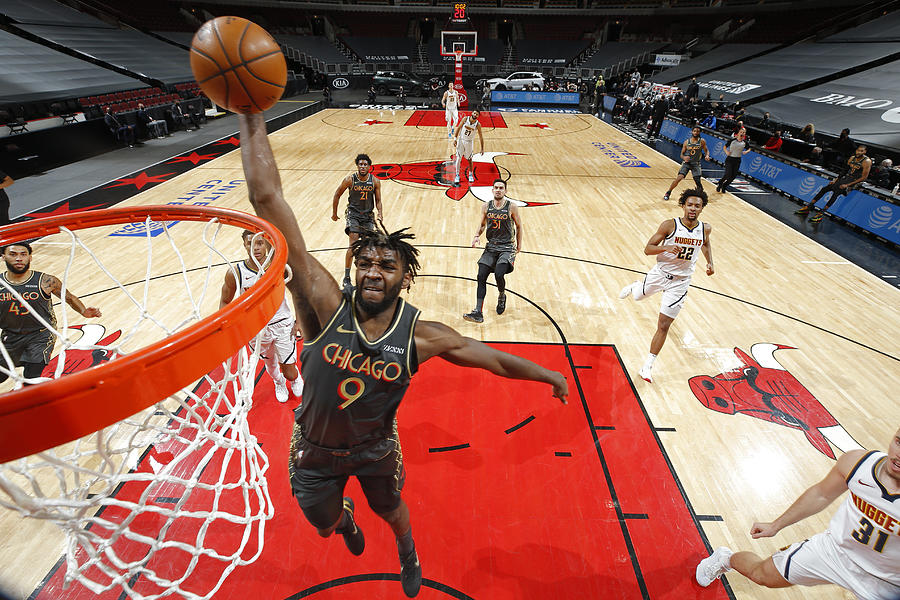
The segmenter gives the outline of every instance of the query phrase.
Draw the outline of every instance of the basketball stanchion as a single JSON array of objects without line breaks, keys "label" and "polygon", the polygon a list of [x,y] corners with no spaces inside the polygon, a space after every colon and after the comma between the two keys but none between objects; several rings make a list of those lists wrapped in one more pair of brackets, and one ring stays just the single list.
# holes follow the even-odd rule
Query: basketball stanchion
[{"label": "basketball stanchion", "polygon": [[[70,239],[70,255],[78,251],[80,275],[90,260],[96,266],[96,286],[106,278],[111,284],[106,294],[122,294],[136,317],[123,336],[105,345],[99,340],[85,348],[109,358],[95,366],[32,385],[15,373],[17,388],[0,396],[0,504],[28,517],[52,521],[65,532],[65,583],[76,581],[96,594],[118,587],[129,598],[150,600],[175,595],[190,599],[211,598],[234,568],[255,561],[262,553],[265,523],[274,514],[265,477],[269,462],[248,425],[260,349],[247,344],[266,324],[284,299],[284,278],[287,250],[283,235],[265,220],[237,211],[208,207],[161,206],[121,208],[57,216],[11,225],[0,230],[0,245],[61,233]],[[240,239],[243,228],[265,236],[274,243],[268,268],[253,287],[220,310],[202,310],[218,299],[218,286],[210,286],[214,272],[230,262],[221,246]],[[113,266],[88,247],[91,236],[107,240],[102,227],[123,224],[147,238],[145,281],[125,282],[116,279]],[[171,275],[183,281],[186,310],[169,326],[170,317],[153,314],[152,307],[171,308],[173,283],[167,282],[163,302],[149,294],[154,254],[172,251],[181,259],[181,273]],[[53,330],[61,363],[78,345],[63,317],[63,328]],[[193,256],[205,246],[203,265],[189,268],[171,230],[177,223],[180,240],[188,239]],[[156,340],[143,347],[132,349],[138,329],[157,331]],[[73,263],[71,257],[61,278],[65,290]],[[199,234],[186,236],[190,226],[203,229]]]}]

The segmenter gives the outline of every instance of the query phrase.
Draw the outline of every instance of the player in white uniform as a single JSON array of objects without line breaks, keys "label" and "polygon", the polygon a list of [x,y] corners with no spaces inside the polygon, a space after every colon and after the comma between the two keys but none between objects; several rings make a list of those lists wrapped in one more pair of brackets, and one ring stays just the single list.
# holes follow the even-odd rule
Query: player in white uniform
[{"label": "player in white uniform", "polygon": [[456,172],[454,184],[459,184],[460,176],[461,157],[465,157],[468,162],[468,182],[474,182],[474,169],[472,165],[472,160],[474,145],[474,138],[476,131],[480,141],[482,155],[484,152],[484,143],[481,126],[478,119],[480,113],[478,109],[473,109],[471,115],[461,120],[456,129],[456,151],[455,166]]},{"label": "player in white uniform", "polygon": [[661,291],[662,299],[657,329],[651,341],[650,352],[639,373],[641,378],[651,383],[652,366],[666,339],[669,328],[683,306],[697,260],[702,251],[707,263],[706,273],[710,276],[714,274],[714,270],[710,240],[711,226],[707,223],[699,221],[698,217],[708,202],[707,194],[701,190],[687,189],[681,195],[678,202],[683,208],[683,218],[664,221],[650,239],[644,249],[645,255],[657,255],[657,262],[643,280],[628,285],[620,291],[619,298],[623,299],[630,295],[637,301]]},{"label": "player in white uniform", "polygon": [[[274,381],[276,399],[282,403],[288,401],[287,381],[290,381],[291,390],[296,397],[302,397],[303,383],[297,365],[296,338],[299,331],[286,296],[270,321],[250,343],[254,344],[258,340],[261,346],[260,351],[267,372]],[[234,297],[236,292],[242,293],[251,287],[260,277],[260,271],[264,270],[271,245],[264,237],[245,230],[242,234],[243,243],[248,256],[245,260],[234,264],[235,270],[227,269],[221,291],[220,308],[228,304]]]},{"label": "player in white uniform", "polygon": [[448,83],[448,89],[444,94],[442,98],[442,104],[445,108],[445,119],[447,123],[448,133],[448,138],[452,138],[454,130],[456,129],[459,119],[458,111],[459,101],[459,95],[454,86],[454,82]]},{"label": "player in white uniform", "polygon": [[825,478],[808,489],[773,523],[754,523],[750,533],[753,538],[772,537],[782,529],[823,510],[849,488],[850,492],[831,519],[829,529],[805,541],[793,544],[764,559],[750,552],[736,552],[722,546],[698,565],[695,576],[700,585],[707,586],[732,568],[761,586],[779,588],[794,585],[811,586],[832,583],[851,591],[861,600],[900,600],[900,429],[893,436],[887,452],[852,450],[841,456]]}]

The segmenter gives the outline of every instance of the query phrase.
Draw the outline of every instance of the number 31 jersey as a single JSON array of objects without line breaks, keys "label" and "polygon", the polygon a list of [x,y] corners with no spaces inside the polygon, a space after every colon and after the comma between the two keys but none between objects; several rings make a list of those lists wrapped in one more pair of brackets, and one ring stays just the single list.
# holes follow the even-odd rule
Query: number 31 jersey
[{"label": "number 31 jersey", "polygon": [[877,479],[876,474],[883,461],[887,460],[886,453],[873,451],[864,455],[851,472],[847,480],[849,494],[832,517],[829,528],[841,549],[845,551],[848,557],[862,569],[878,578],[900,586],[900,494],[895,495],[889,494],[881,482]]},{"label": "number 31 jersey", "polygon": [[664,273],[675,276],[691,276],[698,258],[701,253],[701,248],[705,239],[705,229],[702,221],[698,221],[693,228],[689,228],[684,225],[680,218],[675,218],[675,231],[664,239],[663,245],[675,245],[679,247],[678,255],[674,255],[670,252],[664,252],[657,255],[657,264]]}]

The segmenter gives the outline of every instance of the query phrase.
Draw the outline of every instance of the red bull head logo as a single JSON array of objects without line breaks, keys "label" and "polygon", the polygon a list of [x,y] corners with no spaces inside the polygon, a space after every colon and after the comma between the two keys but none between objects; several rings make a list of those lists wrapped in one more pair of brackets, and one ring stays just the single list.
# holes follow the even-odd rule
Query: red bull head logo
[{"label": "red bull head logo", "polygon": [[709,409],[726,414],[742,414],[801,431],[815,448],[830,458],[836,458],[829,442],[843,452],[861,447],[825,408],[794,376],[778,363],[774,356],[776,349],[794,349],[789,346],[766,343],[759,343],[751,346],[751,357],[737,347],[733,350],[743,364],[737,368],[712,377],[703,375],[692,377],[689,381],[690,388],[699,401]]},{"label": "red bull head logo", "polygon": [[[97,324],[85,324],[71,327],[70,330],[80,330],[82,334],[78,340],[66,350],[63,368],[61,375],[66,375],[92,367],[107,361],[112,357],[113,351],[106,347],[122,335],[121,329],[104,337],[106,331],[104,326]],[[54,378],[60,355],[55,355],[42,372],[42,377]]]},{"label": "red bull head logo", "polygon": [[[474,182],[467,182],[463,176],[458,185],[454,185],[455,171],[454,160],[443,161],[439,160],[400,164],[390,163],[373,165],[371,171],[378,179],[388,179],[401,183],[412,183],[444,189],[446,196],[454,200],[460,200],[470,192],[483,203],[493,199],[492,188],[494,180],[498,178],[508,180],[509,177],[504,178],[496,162],[497,156],[515,156],[521,154],[501,152],[486,152],[473,155],[471,169],[474,175]],[[520,206],[532,207],[556,204],[552,202],[524,201],[506,197]]]}]

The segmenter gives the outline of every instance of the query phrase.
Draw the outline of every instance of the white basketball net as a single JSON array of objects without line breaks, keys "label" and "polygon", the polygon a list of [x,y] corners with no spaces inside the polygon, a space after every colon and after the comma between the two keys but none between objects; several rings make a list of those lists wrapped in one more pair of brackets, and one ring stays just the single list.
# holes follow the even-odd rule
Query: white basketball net
[{"label": "white basketball net", "polygon": [[[274,515],[265,477],[269,462],[247,425],[260,350],[256,348],[245,347],[190,387],[139,413],[84,438],[0,466],[0,505],[30,517],[53,522],[65,532],[65,586],[76,580],[97,595],[118,585],[129,598],[149,600],[177,595],[190,599],[211,598],[234,568],[255,561],[262,552],[265,522]],[[224,273],[225,254],[215,247],[221,225],[214,221],[203,224],[202,239],[208,249],[205,266],[188,268],[165,223],[147,220],[144,224],[147,241],[147,269],[143,285],[123,284],[72,230],[62,230],[70,239],[70,256],[62,278],[64,296],[76,248],[83,249],[135,307],[136,321],[113,343],[99,345],[97,338],[85,341],[90,329],[68,330],[67,308],[57,307],[62,312],[61,327],[53,330],[59,351],[56,376],[61,375],[67,356],[78,350],[102,354],[112,360],[129,353],[138,331],[156,329],[159,337],[170,335],[209,314],[210,299],[217,301],[220,278],[214,280],[213,271]],[[188,315],[172,325],[151,314],[152,259],[162,242],[151,240],[151,232],[161,228],[180,262]],[[0,369],[21,385],[25,381],[15,371],[6,348],[0,342]],[[201,584],[190,577],[200,569],[204,574]],[[226,238],[241,238],[237,229],[231,228]],[[179,295],[170,281],[169,294]],[[142,293],[131,293],[134,287],[143,287]]]}]

